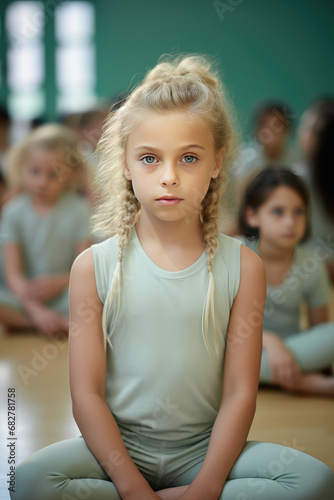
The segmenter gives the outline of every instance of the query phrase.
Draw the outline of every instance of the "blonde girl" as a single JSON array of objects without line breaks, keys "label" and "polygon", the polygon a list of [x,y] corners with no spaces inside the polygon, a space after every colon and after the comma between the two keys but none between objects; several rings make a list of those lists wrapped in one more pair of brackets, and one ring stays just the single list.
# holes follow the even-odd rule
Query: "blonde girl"
[{"label": "blonde girl", "polygon": [[68,287],[70,270],[76,256],[91,245],[89,222],[90,218],[90,211],[86,202],[73,191],[83,169],[83,161],[79,152],[75,135],[66,127],[55,124],[49,124],[36,129],[28,135],[26,139],[12,150],[9,159],[9,182],[11,187],[20,193],[5,205],[1,218],[3,270],[4,275],[0,289],[0,321],[8,330],[36,328],[43,335],[66,334],[68,330]]},{"label": "blonde girl", "polygon": [[[265,279],[263,265],[259,257],[236,240],[218,233],[217,226],[219,199],[226,172],[233,157],[235,134],[219,79],[205,59],[192,56],[158,64],[118,110],[108,118],[99,147],[102,160],[100,178],[103,202],[96,216],[97,228],[112,236],[83,253],[72,267],[70,288],[70,380],[74,416],[82,434],[79,438],[57,443],[38,452],[19,466],[16,477],[17,489],[11,499],[58,499],[91,498],[95,500],[216,499],[330,499],[334,476],[326,465],[304,454],[277,445],[246,441],[255,409],[261,353],[262,311],[256,310],[257,322],[252,321],[256,303],[265,300]],[[250,335],[243,337],[239,323],[249,322]],[[89,309],[89,316],[82,313],[85,307]],[[279,464],[279,475],[273,464]]]}]

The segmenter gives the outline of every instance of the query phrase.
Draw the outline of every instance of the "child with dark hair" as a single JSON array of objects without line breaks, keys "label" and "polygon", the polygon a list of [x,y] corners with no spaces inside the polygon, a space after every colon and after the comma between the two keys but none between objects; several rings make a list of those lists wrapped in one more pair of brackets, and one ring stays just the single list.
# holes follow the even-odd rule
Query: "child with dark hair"
[{"label": "child with dark hair", "polygon": [[326,261],[332,281],[334,281],[334,199],[333,195],[334,175],[333,167],[334,157],[333,147],[334,127],[334,98],[318,98],[303,115],[299,128],[299,140],[304,152],[304,160],[300,163],[294,165],[295,172],[303,177],[310,190],[311,198],[311,215],[312,237],[310,247],[314,251],[320,246],[327,252]]},{"label": "child with dark hair", "polygon": [[[240,210],[239,219],[240,230],[245,236],[245,244],[259,254],[265,265],[267,280],[267,294],[263,326],[263,350],[260,375],[260,382],[276,385],[289,390],[334,395],[334,376],[326,376],[320,372],[332,365],[334,359],[334,324],[328,322],[327,306],[330,298],[330,283],[326,267],[323,261],[323,252],[312,252],[306,245],[302,245],[309,235],[309,197],[307,187],[298,176],[285,168],[279,169],[269,168],[259,173],[249,184],[246,190]],[[309,322],[309,330],[300,332],[300,312],[302,302],[306,302]]]},{"label": "child with dark hair", "polygon": [[238,158],[231,170],[231,181],[225,199],[229,216],[228,222],[223,221],[222,226],[225,232],[231,235],[237,234],[237,228],[238,210],[248,181],[261,170],[272,167],[279,168],[283,165],[288,168],[294,162],[294,154],[292,150],[289,146],[289,142],[293,123],[293,113],[288,104],[280,100],[268,100],[259,105],[254,112],[252,120],[252,139],[242,144],[240,148]]},{"label": "child with dark hair", "polygon": [[258,171],[273,166],[279,167],[283,165],[289,166],[293,160],[293,156],[288,146],[288,142],[291,134],[293,113],[289,106],[282,101],[271,100],[263,103],[255,110],[253,121],[253,140],[244,147],[241,152],[237,164],[239,177],[245,180]]},{"label": "child with dark hair", "polygon": [[1,182],[1,186],[3,186],[3,180],[2,182],[3,175],[5,171],[6,165],[6,159],[7,155],[10,145],[10,137],[9,139],[11,121],[10,120],[10,116],[7,109],[3,106],[0,106],[0,166]]}]

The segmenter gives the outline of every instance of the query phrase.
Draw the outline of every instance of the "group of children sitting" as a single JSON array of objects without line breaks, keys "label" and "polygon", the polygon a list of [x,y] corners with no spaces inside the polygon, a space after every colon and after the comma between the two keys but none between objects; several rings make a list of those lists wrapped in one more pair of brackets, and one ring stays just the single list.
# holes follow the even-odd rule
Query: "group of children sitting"
[{"label": "group of children sitting", "polygon": [[[260,378],[261,383],[276,385],[287,390],[334,395],[334,377],[331,370],[334,360],[334,324],[329,322],[328,309],[331,292],[331,282],[334,278],[334,200],[331,190],[333,174],[331,167],[333,152],[330,141],[333,136],[334,120],[334,100],[323,98],[314,102],[302,117],[298,130],[299,141],[303,151],[297,162],[289,148],[289,137],[292,125],[292,114],[285,104],[270,102],[257,112],[254,128],[254,140],[241,148],[238,161],[231,172],[231,186],[237,201],[233,224],[221,230],[242,239],[243,243],[260,255],[265,265],[267,280],[267,293],[263,329],[263,349]],[[5,331],[35,330],[45,336],[66,335],[68,331],[68,289],[70,270],[75,257],[97,240],[90,231],[92,199],[91,173],[87,175],[84,158],[78,147],[78,137],[67,125],[47,124],[34,129],[23,142],[11,149],[7,157],[5,201],[1,215],[0,292],[0,321]],[[307,324],[301,327],[301,306],[307,313]]]}]

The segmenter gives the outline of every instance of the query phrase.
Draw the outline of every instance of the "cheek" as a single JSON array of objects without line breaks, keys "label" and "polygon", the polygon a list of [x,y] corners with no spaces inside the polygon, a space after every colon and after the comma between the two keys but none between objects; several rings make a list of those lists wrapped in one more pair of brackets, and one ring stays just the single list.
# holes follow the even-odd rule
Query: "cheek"
[{"label": "cheek", "polygon": [[306,230],[307,222],[307,220],[305,216],[302,220],[300,225],[303,232]]},{"label": "cheek", "polygon": [[200,182],[196,182],[192,183],[188,190],[188,197],[189,201],[193,206],[197,206],[200,205],[206,196],[210,185],[210,181],[211,179],[205,178]]},{"label": "cheek", "polygon": [[148,182],[143,181],[143,179],[137,177],[133,178],[133,176],[130,180],[131,184],[132,184],[132,188],[136,198],[141,202],[145,197],[145,193],[147,195],[149,191],[149,186]]}]

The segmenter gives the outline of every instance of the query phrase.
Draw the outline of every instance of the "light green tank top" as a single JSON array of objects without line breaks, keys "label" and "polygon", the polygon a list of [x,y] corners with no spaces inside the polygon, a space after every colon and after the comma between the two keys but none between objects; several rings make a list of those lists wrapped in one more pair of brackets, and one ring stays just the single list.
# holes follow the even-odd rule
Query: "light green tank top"
[{"label": "light green tank top", "polygon": [[[107,345],[106,401],[119,426],[145,436],[166,440],[179,440],[200,434],[212,426],[218,412],[222,390],[225,342],[231,307],[238,290],[240,278],[240,252],[241,242],[223,235],[219,235],[219,243],[213,266],[215,285],[215,307],[216,325],[220,349],[219,357],[207,351],[202,334],[202,315],[208,288],[209,276],[206,261],[206,252],[189,268],[175,272],[165,271],[154,264],[145,253],[134,229],[123,256],[120,308],[112,338],[113,350]],[[117,261],[118,249],[118,238],[114,237],[92,246],[98,295],[104,304]],[[213,332],[209,333],[213,347]]]}]

